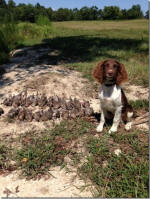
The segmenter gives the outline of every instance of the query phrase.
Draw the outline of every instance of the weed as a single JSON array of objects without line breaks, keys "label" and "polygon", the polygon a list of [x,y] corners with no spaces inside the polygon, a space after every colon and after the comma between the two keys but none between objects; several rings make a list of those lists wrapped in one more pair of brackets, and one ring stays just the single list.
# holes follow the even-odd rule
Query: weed
[{"label": "weed", "polygon": [[5,143],[0,143],[0,172],[9,171],[13,170],[13,168],[11,164],[12,156],[12,148]]},{"label": "weed", "polygon": [[134,110],[144,109],[146,111],[150,110],[149,109],[149,101],[147,100],[137,100],[135,101],[131,101],[129,102],[132,106]]},{"label": "weed", "polygon": [[[18,165],[23,171],[23,175],[27,177],[28,178],[33,178],[37,176],[46,174],[49,170],[51,166],[55,165],[59,165],[62,164],[64,156],[67,154],[67,149],[62,146],[66,143],[62,142],[62,138],[60,136],[57,141],[53,136],[43,133],[44,134],[38,137],[30,137],[30,141],[26,144],[24,143],[21,149],[18,150],[17,153],[16,157]],[[23,140],[24,141],[25,137]]]},{"label": "weed", "polygon": [[45,25],[43,26],[51,26],[52,25],[51,22],[48,17],[41,15],[40,14],[36,20],[36,24],[41,26]]}]

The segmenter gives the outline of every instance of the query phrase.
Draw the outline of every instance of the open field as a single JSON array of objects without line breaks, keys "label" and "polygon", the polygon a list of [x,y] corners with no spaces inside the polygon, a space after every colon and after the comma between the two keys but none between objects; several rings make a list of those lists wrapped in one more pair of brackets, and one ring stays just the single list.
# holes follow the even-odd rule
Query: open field
[{"label": "open field", "polygon": [[[96,133],[96,127],[98,124],[100,115],[98,93],[99,85],[92,80],[91,73],[95,65],[100,61],[111,58],[116,59],[125,65],[129,76],[129,82],[123,85],[125,92],[130,103],[136,111],[136,116],[135,120],[148,113],[149,106],[148,101],[148,20],[131,20],[129,21],[104,21],[58,22],[52,23],[52,28],[48,28],[44,25],[39,31],[37,30],[41,27],[35,24],[23,23],[18,24],[18,28],[19,34],[24,36],[18,47],[21,46],[20,49],[12,51],[10,61],[2,66],[6,69],[6,73],[0,78],[0,104],[4,111],[0,118],[1,133],[0,144],[0,173],[2,181],[0,183],[0,195],[14,197],[34,197],[38,195],[40,197],[89,197],[144,198],[148,198],[148,121],[142,125],[136,125],[129,131],[125,131],[122,123],[120,126],[117,133],[107,134],[111,124],[107,123],[102,133]],[[51,96],[64,96],[66,100],[72,97],[82,101],[87,99],[94,110],[93,116],[86,116],[63,120],[61,117],[53,120],[28,121],[27,119],[10,118],[6,115],[12,107],[17,105],[6,106],[3,102],[7,97],[23,92],[27,91],[28,95],[37,94],[41,97],[43,93],[47,98]],[[46,111],[48,107],[30,104],[23,109]]]},{"label": "open field", "polygon": [[94,30],[92,31],[99,30],[109,30],[116,29],[121,30],[119,29],[126,30],[137,30],[137,29],[141,30],[145,30],[149,27],[148,26],[147,20],[143,20],[139,19],[141,20],[129,20],[113,21],[109,20],[101,21],[77,21],[63,22],[59,22],[55,23],[55,26],[58,27],[62,27],[75,29],[86,30]]},{"label": "open field", "polygon": [[[119,21],[115,22],[111,21],[99,22],[74,22],[55,23],[54,26],[58,29],[56,30],[62,34],[57,36],[56,41],[59,42],[60,47],[58,49],[64,51],[65,49],[69,49],[68,55],[75,56],[76,58],[76,64],[69,63],[68,67],[69,66],[83,72],[85,76],[90,78],[90,76],[93,66],[97,64],[97,62],[110,58],[114,58],[118,60],[126,66],[129,76],[130,82],[147,86],[148,84],[148,21],[144,20],[135,20],[131,21]],[[53,44],[55,42],[50,40],[49,42]],[[66,42],[67,39],[70,42]],[[65,32],[65,27],[67,29]]]},{"label": "open field", "polygon": [[110,58],[115,58],[126,66],[129,76],[129,81],[134,84],[136,81],[136,84],[141,85],[148,86],[148,20],[130,20],[126,21],[85,21],[77,22],[79,21],[67,22],[56,22],[51,24],[53,28],[50,36],[46,35],[47,39],[43,39],[43,35],[36,37],[30,38],[30,33],[23,44],[28,45],[32,45],[36,43],[40,43],[42,41],[48,43],[50,48],[58,51],[57,56],[54,57],[59,61],[64,61],[65,65],[70,68],[75,69],[82,72],[85,77],[91,78],[91,72],[94,66],[100,61]]}]

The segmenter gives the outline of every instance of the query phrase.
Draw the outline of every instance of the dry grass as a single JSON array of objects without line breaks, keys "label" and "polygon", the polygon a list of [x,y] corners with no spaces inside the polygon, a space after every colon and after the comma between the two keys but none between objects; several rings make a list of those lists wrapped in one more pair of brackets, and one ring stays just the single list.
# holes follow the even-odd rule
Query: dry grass
[{"label": "dry grass", "polygon": [[136,20],[112,21],[108,20],[110,21],[77,21],[61,22],[57,22],[53,23],[56,28],[62,27],[75,29],[86,30],[107,30],[118,29],[127,30],[125,29],[132,30],[138,29],[143,30],[148,29],[148,22],[145,18],[145,20]]}]

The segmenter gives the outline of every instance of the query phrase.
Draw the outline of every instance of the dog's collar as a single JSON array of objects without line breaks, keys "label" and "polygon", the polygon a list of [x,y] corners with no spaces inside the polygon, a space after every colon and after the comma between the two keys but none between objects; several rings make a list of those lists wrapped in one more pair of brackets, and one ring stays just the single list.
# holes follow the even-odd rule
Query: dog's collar
[{"label": "dog's collar", "polygon": [[111,84],[103,84],[107,87],[110,87],[116,84],[113,84],[115,83]]},{"label": "dog's collar", "polygon": [[108,87],[112,86],[116,84],[116,81],[114,80],[104,80],[103,84]]}]

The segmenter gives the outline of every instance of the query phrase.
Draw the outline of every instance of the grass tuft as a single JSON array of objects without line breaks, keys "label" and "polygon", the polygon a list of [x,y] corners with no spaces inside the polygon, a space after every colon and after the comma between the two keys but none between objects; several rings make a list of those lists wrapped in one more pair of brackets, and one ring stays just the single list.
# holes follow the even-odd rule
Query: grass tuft
[{"label": "grass tuft", "polygon": [[132,106],[134,110],[144,109],[146,111],[150,110],[149,109],[149,101],[147,100],[137,100],[135,101],[131,101],[129,102]]}]

